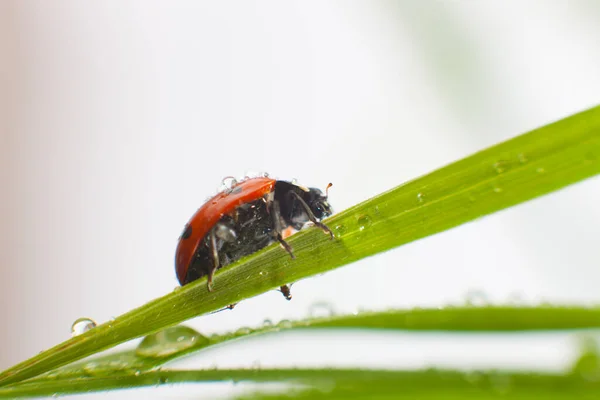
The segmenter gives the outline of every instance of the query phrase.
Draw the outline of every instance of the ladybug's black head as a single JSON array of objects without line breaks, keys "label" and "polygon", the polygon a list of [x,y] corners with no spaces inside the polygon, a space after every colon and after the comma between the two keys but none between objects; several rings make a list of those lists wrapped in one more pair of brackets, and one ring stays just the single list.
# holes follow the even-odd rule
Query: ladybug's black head
[{"label": "ladybug's black head", "polygon": [[327,189],[325,194],[317,188],[306,188],[284,181],[277,181],[275,189],[275,198],[280,208],[279,212],[286,226],[290,226],[299,231],[311,218],[308,214],[306,209],[307,207],[318,221],[331,215],[332,211],[331,207],[328,202]]},{"label": "ladybug's black head", "polygon": [[[304,192],[302,196],[304,200],[311,210],[315,217],[319,220],[321,220],[331,215],[332,213],[332,209],[328,202],[328,194],[323,195],[322,191],[317,188],[309,188],[308,191]],[[331,184],[326,188],[328,189]]]}]

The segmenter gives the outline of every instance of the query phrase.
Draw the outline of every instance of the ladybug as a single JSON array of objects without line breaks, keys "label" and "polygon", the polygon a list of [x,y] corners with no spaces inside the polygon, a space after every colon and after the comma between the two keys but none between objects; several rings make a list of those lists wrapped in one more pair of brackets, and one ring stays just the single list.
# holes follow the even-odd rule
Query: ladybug
[{"label": "ladybug", "polygon": [[[240,182],[233,181],[231,188],[217,194],[201,206],[186,225],[179,239],[175,256],[175,266],[177,278],[182,286],[194,281],[204,276],[208,277],[207,287],[209,291],[213,290],[213,277],[216,270],[255,252],[275,242],[279,242],[293,259],[293,249],[284,239],[291,234],[303,228],[306,223],[310,221],[333,239],[333,232],[320,220],[333,214],[328,201],[328,190],[331,184],[327,186],[325,195],[318,188],[306,188],[287,181],[271,179],[267,177],[246,178]],[[285,285],[280,289],[286,299],[291,300],[290,286]]]}]

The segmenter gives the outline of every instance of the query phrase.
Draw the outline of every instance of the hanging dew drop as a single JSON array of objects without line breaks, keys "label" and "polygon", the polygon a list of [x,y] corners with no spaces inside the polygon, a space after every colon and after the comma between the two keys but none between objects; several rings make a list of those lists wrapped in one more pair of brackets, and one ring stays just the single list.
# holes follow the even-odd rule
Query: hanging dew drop
[{"label": "hanging dew drop", "polygon": [[199,333],[191,328],[184,326],[175,326],[163,330],[151,335],[145,337],[136,350],[136,355],[143,357],[154,358],[160,358],[167,357],[193,347],[198,348],[204,347],[209,344],[209,339]]},{"label": "hanging dew drop", "polygon": [[71,327],[71,333],[73,337],[80,335],[96,327],[97,325],[95,321],[91,319],[86,317],[82,317],[74,321]]}]

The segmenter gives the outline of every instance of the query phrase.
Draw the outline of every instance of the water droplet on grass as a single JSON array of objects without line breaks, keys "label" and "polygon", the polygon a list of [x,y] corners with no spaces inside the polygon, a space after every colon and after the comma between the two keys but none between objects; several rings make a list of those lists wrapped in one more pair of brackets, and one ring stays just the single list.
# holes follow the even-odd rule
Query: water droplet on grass
[{"label": "water droplet on grass", "polygon": [[589,336],[585,336],[581,338],[580,348],[581,348],[579,357],[572,368],[572,373],[575,374],[584,380],[590,382],[596,382],[600,381],[600,352],[598,346],[598,344],[594,338]]},{"label": "water droplet on grass", "polygon": [[71,333],[73,337],[80,335],[96,327],[97,325],[95,321],[91,319],[86,317],[82,317],[74,321],[71,327]]},{"label": "water droplet on grass", "polygon": [[499,174],[503,173],[506,169],[506,162],[504,161],[499,161],[495,163],[494,162],[493,167],[498,174]]},{"label": "water droplet on grass", "polygon": [[417,201],[420,203],[424,203],[425,199],[423,193],[418,193],[417,196]]},{"label": "water droplet on grass", "polygon": [[334,311],[333,307],[330,303],[324,302],[318,302],[312,304],[309,309],[309,315],[313,318],[325,318],[334,315]]},{"label": "water droplet on grass", "polygon": [[265,319],[263,322],[263,327],[268,328],[268,327],[272,327],[273,326],[273,322],[269,319]]},{"label": "water droplet on grass", "polygon": [[286,319],[282,320],[276,325],[280,328],[287,329],[292,328],[293,325],[292,322]]},{"label": "water droplet on grass", "polygon": [[366,215],[366,214],[361,216],[358,219],[359,230],[362,231],[368,228],[372,223],[370,216]]},{"label": "water droplet on grass", "polygon": [[241,327],[236,331],[236,335],[242,336],[243,335],[247,335],[253,332],[252,331],[250,328],[246,327]]},{"label": "water droplet on grass", "polygon": [[334,229],[338,237],[340,237],[346,233],[347,229],[345,225],[341,224],[336,226],[335,227]]},{"label": "water droplet on grass", "polygon": [[478,307],[484,307],[490,305],[489,300],[484,292],[480,290],[469,290],[465,297],[465,303],[467,306]]},{"label": "water droplet on grass", "polygon": [[163,330],[151,335],[146,336],[136,349],[136,355],[143,357],[160,358],[167,357],[192,347],[202,347],[208,344],[209,340],[205,337],[193,329],[185,326],[175,326]]}]

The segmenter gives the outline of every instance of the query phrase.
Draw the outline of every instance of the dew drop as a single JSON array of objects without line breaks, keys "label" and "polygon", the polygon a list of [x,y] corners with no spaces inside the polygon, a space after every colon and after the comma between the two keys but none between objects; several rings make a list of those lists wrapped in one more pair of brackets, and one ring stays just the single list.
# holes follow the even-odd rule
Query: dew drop
[{"label": "dew drop", "polygon": [[247,335],[253,332],[252,331],[250,328],[246,327],[241,327],[243,328],[240,328],[235,332],[237,336]]},{"label": "dew drop", "polygon": [[82,317],[74,321],[71,327],[71,333],[73,337],[78,336],[96,327],[97,325],[95,321],[91,319],[86,317]]},{"label": "dew drop", "polygon": [[347,231],[347,229],[345,225],[341,224],[336,226],[335,227],[334,229],[337,234],[338,237],[340,237],[346,233]]},{"label": "dew drop", "polygon": [[502,188],[498,187],[494,187],[493,190],[496,193],[500,193],[504,190]]},{"label": "dew drop", "polygon": [[282,320],[276,325],[280,328],[287,329],[292,328],[293,325],[292,322],[286,319]]},{"label": "dew drop", "polygon": [[291,181],[291,182],[293,185],[297,185],[298,183],[298,182],[297,178],[293,178]]},{"label": "dew drop", "polygon": [[366,214],[361,216],[358,219],[359,230],[362,231],[369,227],[372,223],[372,222],[371,218],[367,215]]},{"label": "dew drop", "polygon": [[424,197],[423,193],[418,193],[417,196],[417,201],[420,203],[424,203],[425,200]]},{"label": "dew drop", "polygon": [[493,167],[498,174],[499,174],[503,173],[506,169],[506,162],[504,161],[499,161],[495,163],[494,162]]},{"label": "dew drop", "polygon": [[269,173],[267,172],[263,172],[262,175],[262,177],[267,178],[269,177]]},{"label": "dew drop", "polygon": [[265,319],[263,322],[263,327],[268,328],[268,327],[272,327],[273,326],[273,322],[269,319]]},{"label": "dew drop", "polygon": [[490,304],[486,294],[480,290],[469,290],[465,297],[465,305],[473,307],[484,307]]},{"label": "dew drop", "polygon": [[526,306],[525,294],[522,292],[513,292],[509,294],[508,299],[508,303],[512,306],[519,307]]},{"label": "dew drop", "polygon": [[84,372],[90,375],[96,375],[96,374],[100,367],[100,364],[96,362],[92,361],[85,364],[82,368]]},{"label": "dew drop", "polygon": [[235,177],[231,176],[226,176],[228,177],[223,178],[222,183],[223,188],[226,190],[231,190],[237,183],[237,181]]},{"label": "dew drop", "polygon": [[589,336],[580,337],[580,355],[572,368],[572,373],[589,382],[596,382],[600,381],[600,350],[594,337]]},{"label": "dew drop", "polygon": [[185,326],[171,327],[150,335],[146,336],[138,346],[136,350],[136,355],[143,357],[156,358],[160,358],[167,357],[192,347],[205,347],[209,342],[208,338],[202,335],[193,329]]},{"label": "dew drop", "polygon": [[334,311],[333,307],[330,303],[324,302],[318,302],[312,304],[309,309],[309,313],[310,317],[315,318],[325,318],[330,317],[334,315]]}]

